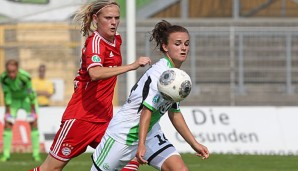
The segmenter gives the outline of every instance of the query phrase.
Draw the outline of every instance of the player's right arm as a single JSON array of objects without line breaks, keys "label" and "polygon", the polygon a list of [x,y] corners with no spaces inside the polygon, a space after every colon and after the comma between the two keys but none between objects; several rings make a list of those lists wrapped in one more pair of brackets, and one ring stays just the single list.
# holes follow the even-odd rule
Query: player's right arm
[{"label": "player's right arm", "polygon": [[115,67],[104,67],[98,66],[90,68],[88,72],[89,72],[89,75],[92,81],[105,79],[122,74],[132,70],[136,70],[137,69],[141,66],[146,66],[148,63],[150,66],[151,62],[151,61],[149,57],[139,57],[136,61],[128,65],[121,66]]},{"label": "player's right arm", "polygon": [[[140,57],[134,62],[130,64],[121,66],[119,65],[116,67],[111,67],[105,66],[103,65],[107,56],[107,52],[109,51],[106,44],[100,42],[104,41],[96,34],[94,34],[94,35],[88,38],[85,43],[85,49],[83,52],[84,60],[83,58],[83,63],[86,62],[87,69],[91,80],[93,81],[105,79],[125,73],[129,71],[138,69],[140,66],[144,66],[151,63],[151,61],[149,57]],[[120,43],[120,45],[116,44],[115,48],[120,50],[121,42],[122,42],[121,37],[116,38]]]},{"label": "player's right arm", "polygon": [[7,113],[8,112],[9,114],[9,106],[12,102],[12,98],[11,93],[12,93],[10,89],[9,88],[9,84],[4,80],[8,78],[6,74],[2,74],[1,77],[0,82],[1,80],[1,86],[3,91],[4,97],[5,109],[5,113]]},{"label": "player's right arm", "polygon": [[145,164],[149,162],[147,161],[143,158],[146,152],[146,145],[145,145],[147,134],[149,128],[152,112],[148,108],[144,106],[141,112],[139,126],[139,140],[138,147],[137,151],[136,156],[138,160],[141,164]]}]

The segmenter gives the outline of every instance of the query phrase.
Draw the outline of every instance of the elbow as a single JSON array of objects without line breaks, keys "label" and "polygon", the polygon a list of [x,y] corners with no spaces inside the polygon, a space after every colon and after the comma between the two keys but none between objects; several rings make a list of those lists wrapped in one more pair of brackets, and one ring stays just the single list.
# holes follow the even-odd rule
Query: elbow
[{"label": "elbow", "polygon": [[101,79],[102,75],[101,73],[103,73],[98,71],[98,67],[94,67],[96,68],[90,68],[88,72],[89,74],[89,76],[92,81],[96,81]]},{"label": "elbow", "polygon": [[99,80],[97,79],[99,78],[94,75],[89,73],[89,74],[91,81],[94,81]]},{"label": "elbow", "polygon": [[91,81],[97,81],[103,79],[101,75],[95,75],[89,74]]}]

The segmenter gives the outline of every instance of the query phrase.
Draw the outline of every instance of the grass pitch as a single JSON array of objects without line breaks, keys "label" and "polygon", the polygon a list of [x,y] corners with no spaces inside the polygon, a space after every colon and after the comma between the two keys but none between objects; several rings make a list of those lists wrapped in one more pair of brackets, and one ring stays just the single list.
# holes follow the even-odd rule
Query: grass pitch
[{"label": "grass pitch", "polygon": [[[298,171],[298,156],[265,156],[257,155],[259,156],[251,155],[228,155],[212,154],[208,160],[202,160],[193,154],[181,154],[184,160],[190,171]],[[40,162],[34,162],[31,157],[31,154],[15,154],[17,153],[11,155],[11,160],[7,162],[0,162],[0,171],[27,171],[32,168],[42,163]],[[86,153],[69,162],[69,164],[65,167],[64,171],[89,171],[92,163],[91,158],[91,153]],[[141,166],[139,171],[153,171],[156,170],[149,166]],[[42,154],[42,159],[45,159],[47,154]]]}]

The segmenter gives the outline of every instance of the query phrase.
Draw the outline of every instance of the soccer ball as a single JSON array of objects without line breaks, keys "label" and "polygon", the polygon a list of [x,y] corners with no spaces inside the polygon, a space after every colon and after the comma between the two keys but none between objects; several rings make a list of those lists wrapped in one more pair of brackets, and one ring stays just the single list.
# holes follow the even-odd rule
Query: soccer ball
[{"label": "soccer ball", "polygon": [[176,68],[170,68],[162,73],[157,84],[158,90],[161,94],[164,99],[169,100],[175,102],[179,102],[185,99],[189,94],[190,93],[192,84],[189,75],[184,71],[180,69]]}]

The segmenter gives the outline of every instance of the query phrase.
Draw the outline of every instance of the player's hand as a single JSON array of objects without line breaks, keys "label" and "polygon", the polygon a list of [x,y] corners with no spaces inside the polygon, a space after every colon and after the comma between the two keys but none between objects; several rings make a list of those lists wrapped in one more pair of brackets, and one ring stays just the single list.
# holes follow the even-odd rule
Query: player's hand
[{"label": "player's hand", "polygon": [[147,164],[148,162],[148,161],[144,159],[144,156],[146,152],[146,149],[145,145],[143,145],[139,144],[137,151],[136,156],[137,159],[140,164]]},{"label": "player's hand", "polygon": [[194,150],[198,153],[196,155],[200,157],[202,157],[202,159],[207,159],[209,156],[209,152],[208,148],[201,144],[197,143],[195,147],[194,146]]},{"label": "player's hand", "polygon": [[4,120],[9,123],[14,124],[15,123],[15,119],[10,113],[6,113],[4,117]]},{"label": "player's hand", "polygon": [[32,114],[27,115],[27,121],[30,123],[32,123],[36,121],[37,119],[37,114],[34,112],[30,113]]},{"label": "player's hand", "polygon": [[150,65],[151,63],[151,59],[148,57],[140,57],[133,63],[132,64],[133,68],[136,69],[140,67],[143,67],[147,65],[147,64]]}]

